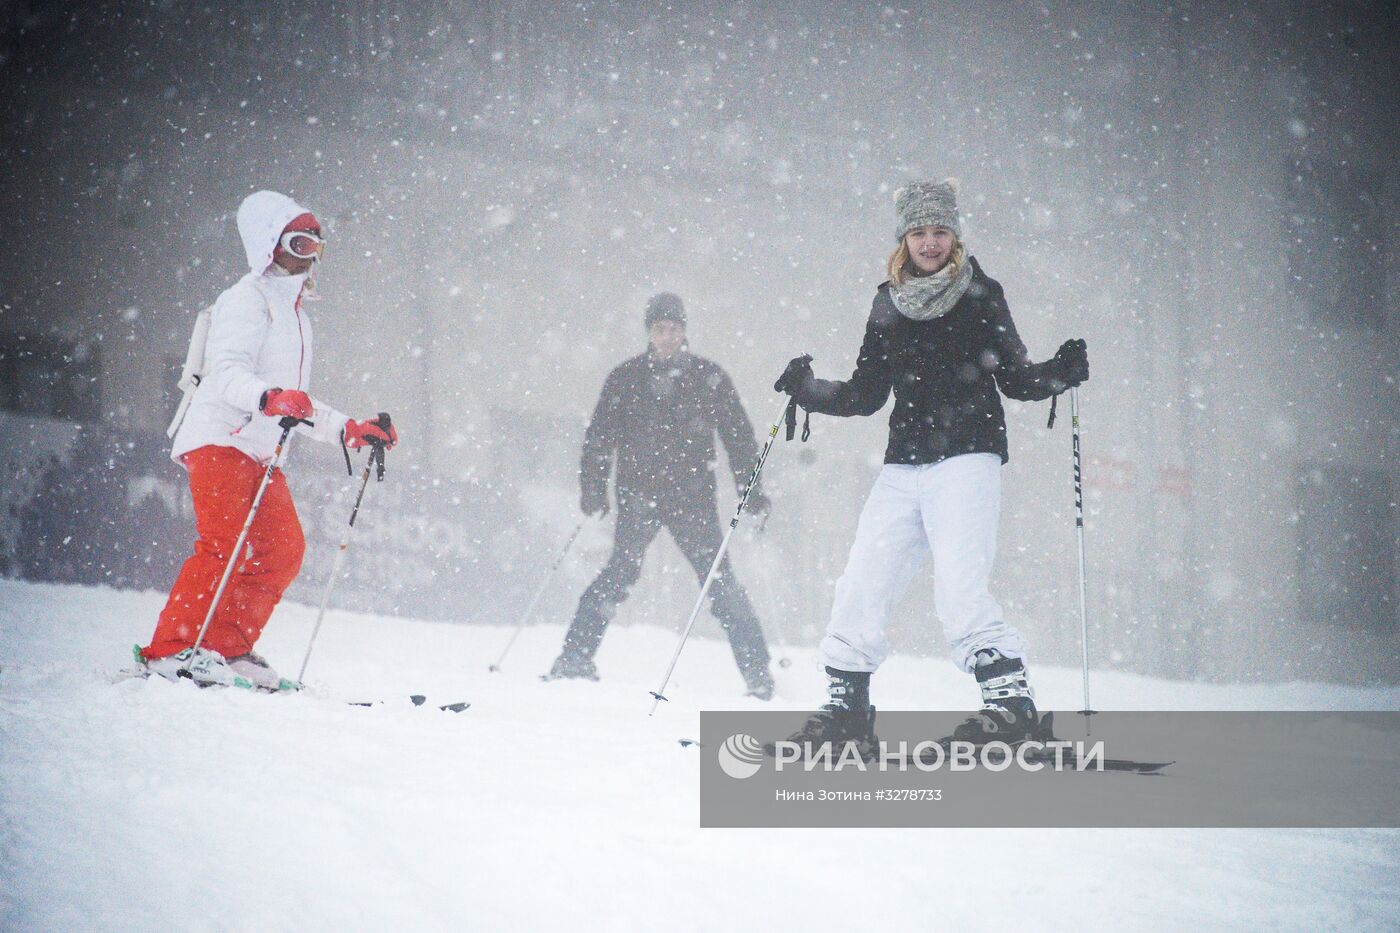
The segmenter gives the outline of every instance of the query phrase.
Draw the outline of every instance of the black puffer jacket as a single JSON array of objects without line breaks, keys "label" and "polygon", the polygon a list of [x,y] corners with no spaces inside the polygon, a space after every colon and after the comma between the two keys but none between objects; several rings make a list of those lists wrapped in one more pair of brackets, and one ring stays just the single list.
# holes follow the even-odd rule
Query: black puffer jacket
[{"label": "black puffer jacket", "polygon": [[897,312],[886,281],[877,291],[854,372],[848,381],[810,380],[797,394],[798,403],[811,412],[842,416],[871,415],[883,407],[892,389],[895,397],[885,462],[895,464],[927,464],[965,453],[990,452],[1008,461],[1005,419],[997,389],[1016,400],[1032,401],[1048,398],[1064,389],[1053,360],[1040,364],[1031,363],[1025,346],[1018,335],[1000,284],[985,275],[975,259],[970,259],[975,273],[966,293],[946,315],[929,321],[915,321]]},{"label": "black puffer jacket", "polygon": [[682,350],[663,362],[645,352],[622,363],[609,374],[585,435],[580,475],[584,495],[604,493],[615,453],[617,458],[617,485],[619,492],[692,494],[703,489],[713,490],[714,434],[719,431],[738,488],[746,482],[758,454],[753,429],[729,376],[713,362]]}]

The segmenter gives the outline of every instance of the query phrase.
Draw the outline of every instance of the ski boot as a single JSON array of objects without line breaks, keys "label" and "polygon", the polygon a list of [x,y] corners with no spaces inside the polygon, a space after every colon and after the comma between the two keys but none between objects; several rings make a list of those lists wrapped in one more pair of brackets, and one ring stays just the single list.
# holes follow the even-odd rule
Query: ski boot
[{"label": "ski boot", "polygon": [[300,689],[299,685],[278,675],[259,654],[251,652],[228,659],[227,664],[234,673],[250,681],[256,689],[268,692],[293,691]]},{"label": "ski boot", "polygon": [[974,673],[981,690],[984,705],[982,709],[957,726],[951,736],[944,740],[970,742],[978,746],[993,742],[1004,742],[1013,746],[1039,737],[1041,730],[1039,718],[1028,682],[1025,668],[1020,658],[1006,658],[998,650],[989,648],[976,651]]},{"label": "ski boot", "polygon": [[548,681],[568,679],[579,679],[593,681],[599,680],[594,662],[590,659],[570,654],[565,651],[556,659],[549,672],[540,678],[544,681]]},{"label": "ski boot", "polygon": [[148,660],[138,654],[147,671],[173,681],[188,679],[200,687],[215,686],[230,686],[245,689],[254,689],[254,683],[246,677],[233,670],[223,656],[212,650],[187,648],[173,655],[162,658]]},{"label": "ski boot", "polygon": [[[869,672],[848,672],[826,667],[829,680],[829,702],[813,714],[798,731],[788,737],[786,741],[798,744],[812,755],[820,754],[820,747],[831,742],[833,757],[839,757],[845,744],[854,743],[861,758],[867,761],[874,760],[878,754],[879,742],[874,729],[876,710],[869,702]],[[768,755],[776,757],[776,743],[767,743],[764,750]]]}]

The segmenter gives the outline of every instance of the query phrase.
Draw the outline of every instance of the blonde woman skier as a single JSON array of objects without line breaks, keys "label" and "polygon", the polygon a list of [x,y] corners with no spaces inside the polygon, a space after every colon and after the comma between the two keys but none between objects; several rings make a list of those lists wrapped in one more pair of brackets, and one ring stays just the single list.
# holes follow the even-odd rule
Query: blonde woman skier
[{"label": "blonde woman skier", "polygon": [[809,412],[840,416],[873,415],[895,396],[884,464],[862,512],[845,571],[837,583],[830,623],[818,650],[829,680],[829,701],[793,738],[797,742],[854,741],[870,751],[875,747],[874,708],[870,702],[870,676],[888,656],[888,614],[928,555],[932,555],[936,611],[956,665],[976,678],[984,707],[955,730],[953,738],[975,742],[1022,740],[1034,734],[1039,721],[1024,663],[1025,646],[989,591],[998,528],[1001,467],[1008,459],[1005,418],[998,393],[1024,402],[1049,398],[1088,379],[1087,349],[1084,340],[1067,340],[1048,362],[1033,364],[1013,322],[1002,288],[964,248],[954,180],[910,184],[896,192],[896,248],[888,263],[889,279],[877,289],[854,372],[846,382],[816,379],[807,356],[792,360],[774,388],[792,395]]}]

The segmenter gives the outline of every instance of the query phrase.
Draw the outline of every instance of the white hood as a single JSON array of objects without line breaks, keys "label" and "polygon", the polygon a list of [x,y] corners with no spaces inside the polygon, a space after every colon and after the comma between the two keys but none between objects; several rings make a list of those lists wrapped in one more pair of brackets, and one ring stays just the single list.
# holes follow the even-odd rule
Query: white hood
[{"label": "white hood", "polygon": [[[179,462],[184,454],[203,446],[234,447],[263,465],[273,461],[280,436],[278,419],[260,414],[260,397],[271,387],[309,391],[313,351],[311,320],[300,306],[307,275],[267,276],[278,239],[289,222],[308,211],[285,195],[261,190],[245,198],[237,211],[237,223],[251,271],[222,293],[209,310],[209,324],[204,346],[204,371],[173,441],[172,458]],[[313,398],[313,427],[302,425],[296,430],[328,443],[336,443],[347,420],[343,414]]]},{"label": "white hood", "polygon": [[245,250],[250,270],[256,275],[262,275],[270,264],[281,233],[292,220],[309,211],[287,196],[276,192],[263,190],[253,193],[243,200],[237,212],[237,225]]}]

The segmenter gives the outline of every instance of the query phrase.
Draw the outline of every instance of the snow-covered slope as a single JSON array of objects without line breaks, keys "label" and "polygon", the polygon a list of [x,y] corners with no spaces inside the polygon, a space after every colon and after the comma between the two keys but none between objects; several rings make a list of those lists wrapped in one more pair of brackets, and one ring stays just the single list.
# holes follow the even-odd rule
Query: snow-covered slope
[{"label": "snow-covered slope", "polygon": [[[611,631],[599,657],[603,683],[540,683],[563,633],[557,625],[528,629],[498,675],[486,671],[509,633],[500,627],[444,625],[340,613],[330,615],[307,676],[318,696],[265,696],[141,680],[112,685],[107,678],[149,634],[161,595],[0,582],[0,930],[829,930],[1362,929],[1400,926],[1400,834],[1391,831],[699,830],[696,753],[676,740],[696,734],[699,709],[751,708],[724,644],[700,639],[688,647],[662,710],[648,719],[649,696],[675,642],[670,630],[638,626]],[[1400,709],[1400,692],[1304,684],[1218,688],[1102,673],[1095,680],[1096,706],[1123,709]],[[964,708],[975,703],[969,684],[944,661],[896,657],[874,684],[877,702],[885,708]],[[309,633],[313,610],[284,605],[259,648],[284,673],[295,674]],[[809,650],[792,650],[793,666],[778,672],[781,705],[797,708],[819,704],[822,686]],[[1077,670],[1036,669],[1043,707],[1073,708],[1079,695]],[[337,698],[400,698],[411,692],[474,704],[462,715],[413,708],[404,699],[367,709],[342,705]]]}]

